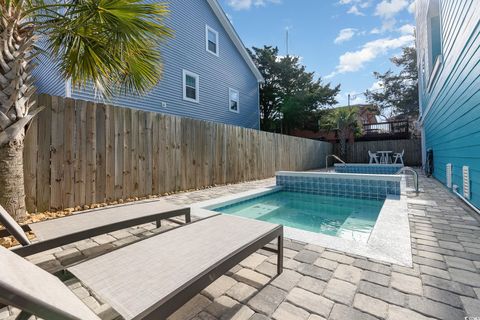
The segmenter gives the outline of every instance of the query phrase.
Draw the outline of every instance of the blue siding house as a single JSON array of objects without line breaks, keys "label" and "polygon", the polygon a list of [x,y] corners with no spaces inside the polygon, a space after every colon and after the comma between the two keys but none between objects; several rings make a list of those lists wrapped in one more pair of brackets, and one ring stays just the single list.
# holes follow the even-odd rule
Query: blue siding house
[{"label": "blue siding house", "polygon": [[[168,40],[160,47],[164,66],[163,77],[159,84],[145,96],[127,95],[113,97],[107,102],[111,104],[193,118],[258,129],[260,125],[259,100],[259,84],[264,80],[254,64],[235,30],[216,0],[165,0],[171,13],[164,23],[174,31],[174,37]],[[54,62],[44,58],[34,72],[37,84],[38,92],[84,100],[99,101],[92,87],[72,88],[69,82],[62,79],[54,67]]]},{"label": "blue siding house", "polygon": [[480,209],[480,2],[476,0],[416,0],[417,45],[420,98],[420,122],[422,127],[424,160],[426,150],[433,149],[434,176],[476,207]]}]

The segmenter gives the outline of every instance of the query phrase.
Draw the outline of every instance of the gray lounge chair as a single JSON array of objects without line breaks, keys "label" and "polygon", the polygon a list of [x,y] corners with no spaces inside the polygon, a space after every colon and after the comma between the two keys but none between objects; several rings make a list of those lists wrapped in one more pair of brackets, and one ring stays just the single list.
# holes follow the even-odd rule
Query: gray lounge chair
[{"label": "gray lounge chair", "polygon": [[[31,224],[22,228],[14,221],[4,208],[0,206],[0,223],[5,226],[6,230],[18,240],[22,246],[12,250],[22,256],[26,256],[95,236],[122,229],[150,222],[157,222],[158,227],[161,220],[168,219],[184,215],[186,223],[191,222],[190,212],[190,208],[186,207],[179,207],[168,203],[164,201],[155,200],[91,210],[65,217]],[[33,231],[39,241],[35,243],[30,243],[24,232],[29,230]],[[0,237],[6,236],[6,233],[0,233]]]},{"label": "gray lounge chair", "polygon": [[[70,267],[66,269],[84,284],[94,294],[114,308],[124,319],[165,319],[202,290],[244,259],[261,248],[277,253],[277,273],[281,273],[283,269],[283,226],[265,222],[226,215],[215,215],[148,238]],[[27,315],[32,314],[47,319],[99,319],[96,315],[84,305],[58,279],[10,251],[0,247],[0,303],[20,308]],[[277,248],[264,247],[269,243],[277,238]]]}]

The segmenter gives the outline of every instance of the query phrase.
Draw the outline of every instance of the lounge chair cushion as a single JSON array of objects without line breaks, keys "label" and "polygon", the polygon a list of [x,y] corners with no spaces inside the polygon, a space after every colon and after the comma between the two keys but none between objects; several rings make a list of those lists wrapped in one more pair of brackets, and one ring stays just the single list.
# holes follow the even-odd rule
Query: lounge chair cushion
[{"label": "lounge chair cushion", "polygon": [[153,306],[164,303],[175,292],[180,292],[185,285],[200,275],[206,274],[218,263],[227,259],[240,250],[257,241],[280,226],[261,221],[226,215],[219,215],[200,221],[160,234],[68,268],[81,282],[93,291],[126,319],[139,318]]},{"label": "lounge chair cushion", "polygon": [[9,214],[1,205],[0,208],[0,222],[6,229],[20,244],[25,246],[30,244],[30,242],[25,233],[21,227]]},{"label": "lounge chair cushion", "polygon": [[181,207],[159,200],[155,200],[108,207],[87,211],[62,218],[44,221],[42,222],[31,224],[29,226],[40,241],[43,241],[65,236],[103,226],[128,221],[133,219],[146,217],[158,214],[163,212],[176,211],[183,211],[188,209]]},{"label": "lounge chair cushion", "polygon": [[59,279],[10,251],[0,246],[0,303],[13,306],[42,318],[54,320],[59,319],[98,320],[100,319],[74,294]]}]

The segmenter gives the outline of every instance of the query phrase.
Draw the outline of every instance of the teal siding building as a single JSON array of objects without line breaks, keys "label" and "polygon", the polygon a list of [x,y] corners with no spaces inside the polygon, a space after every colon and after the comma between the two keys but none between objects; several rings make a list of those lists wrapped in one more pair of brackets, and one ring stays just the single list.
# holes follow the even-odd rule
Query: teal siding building
[{"label": "teal siding building", "polygon": [[476,207],[480,209],[480,0],[416,0],[416,27],[419,76],[420,108],[420,121],[423,137],[423,159],[425,163],[426,150],[433,149],[434,177],[462,196]]}]

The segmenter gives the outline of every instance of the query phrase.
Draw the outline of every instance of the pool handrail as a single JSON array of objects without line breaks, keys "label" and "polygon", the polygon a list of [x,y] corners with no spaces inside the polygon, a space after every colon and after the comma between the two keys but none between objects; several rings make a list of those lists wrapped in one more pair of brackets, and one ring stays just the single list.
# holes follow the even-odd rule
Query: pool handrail
[{"label": "pool handrail", "polygon": [[326,158],[326,169],[328,169],[328,158],[331,157],[332,157],[338,161],[344,164],[346,164],[345,161],[344,161],[340,158],[337,156],[333,154],[329,155],[327,155]]},{"label": "pool handrail", "polygon": [[415,170],[410,167],[404,167],[397,171],[396,175],[399,175],[406,172],[409,172],[413,173],[414,177],[414,185],[415,191],[418,195],[419,191],[419,181],[418,174]]}]

